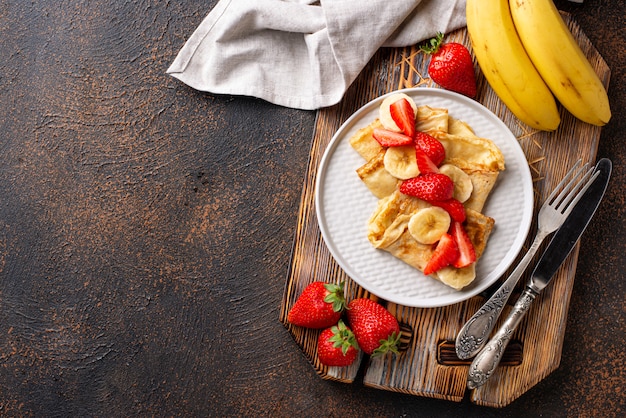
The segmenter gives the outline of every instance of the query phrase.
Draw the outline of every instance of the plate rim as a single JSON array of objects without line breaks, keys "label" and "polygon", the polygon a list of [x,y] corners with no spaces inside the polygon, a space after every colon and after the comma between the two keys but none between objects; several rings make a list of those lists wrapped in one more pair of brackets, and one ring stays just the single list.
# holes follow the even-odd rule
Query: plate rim
[{"label": "plate rim", "polygon": [[[387,301],[409,307],[430,308],[449,306],[466,300],[480,293],[498,281],[515,261],[521,251],[530,231],[534,212],[534,201],[532,191],[532,178],[526,156],[517,138],[503,121],[494,113],[479,102],[460,94],[440,88],[426,87],[414,87],[396,90],[386,93],[371,100],[362,106],[346,119],[333,135],[325,149],[321,159],[316,173],[314,195],[315,210],[317,221],[324,243],[335,261],[347,276],[370,293]],[[329,235],[326,224],[326,217],[322,208],[321,184],[325,178],[329,162],[342,139],[348,140],[345,133],[353,128],[361,119],[361,115],[370,111],[372,107],[378,107],[385,98],[397,93],[403,93],[413,97],[423,95],[427,98],[436,95],[455,101],[461,105],[467,105],[475,107],[477,111],[482,112],[488,117],[490,123],[497,125],[509,134],[513,140],[512,145],[524,158],[525,163],[521,168],[523,191],[530,195],[530,199],[523,199],[524,205],[520,222],[519,232],[511,244],[509,252],[505,253],[505,258],[510,256],[510,260],[499,275],[491,281],[476,287],[469,291],[458,291],[458,297],[454,298],[439,296],[430,303],[425,302],[423,298],[413,302],[396,298],[390,298],[378,289],[374,289],[355,275],[336,253],[338,251]]]}]

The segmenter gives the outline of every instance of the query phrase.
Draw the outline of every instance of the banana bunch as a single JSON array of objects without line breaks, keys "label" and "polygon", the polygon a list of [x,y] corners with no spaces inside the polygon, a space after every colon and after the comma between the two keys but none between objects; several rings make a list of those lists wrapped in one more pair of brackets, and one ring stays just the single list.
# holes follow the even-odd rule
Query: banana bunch
[{"label": "banana bunch", "polygon": [[[599,126],[605,125],[612,117],[606,90],[593,68],[564,22],[559,12],[551,0],[529,0],[519,1],[511,0],[510,5],[512,17],[521,40],[530,58],[546,83],[561,104],[575,117],[585,122]],[[548,27],[549,35],[545,35]]]},{"label": "banana bunch", "polygon": [[[606,124],[611,116],[606,90],[562,19],[552,0],[466,0],[467,27],[477,61],[485,77],[495,92],[510,110],[522,121],[533,128],[546,131],[556,130],[561,121],[554,97],[574,116],[585,122],[600,126]],[[548,27],[551,34],[545,35]]]}]

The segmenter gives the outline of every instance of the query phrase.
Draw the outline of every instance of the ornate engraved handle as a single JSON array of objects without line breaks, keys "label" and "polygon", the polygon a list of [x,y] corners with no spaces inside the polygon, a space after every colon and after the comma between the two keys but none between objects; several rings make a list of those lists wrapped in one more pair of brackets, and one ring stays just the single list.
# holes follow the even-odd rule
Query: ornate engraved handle
[{"label": "ornate engraved handle", "polygon": [[462,328],[457,336],[455,347],[457,355],[460,359],[468,359],[475,356],[484,346],[500,315],[517,283],[535,254],[542,242],[548,234],[540,230],[537,234],[531,246],[516,268],[502,285],[472,317],[467,322]]},{"label": "ornate engraved handle", "polygon": [[527,287],[520,297],[509,315],[499,330],[489,342],[478,354],[470,366],[467,387],[473,389],[480,387],[489,379],[497,367],[501,360],[504,352],[514,331],[537,295]]}]

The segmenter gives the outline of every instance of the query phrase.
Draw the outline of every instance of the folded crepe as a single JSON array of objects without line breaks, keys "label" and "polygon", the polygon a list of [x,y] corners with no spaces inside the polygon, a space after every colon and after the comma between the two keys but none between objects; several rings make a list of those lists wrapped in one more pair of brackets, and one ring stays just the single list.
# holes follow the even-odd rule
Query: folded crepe
[{"label": "folded crepe", "polygon": [[[368,238],[374,247],[388,252],[404,262],[423,272],[434,251],[435,246],[431,244],[423,244],[415,240],[407,229],[411,216],[421,209],[432,206],[431,204],[418,198],[402,194],[398,189],[401,181],[393,176],[385,169],[384,162],[385,149],[372,137],[373,129],[382,125],[378,119],[367,126],[357,131],[350,140],[351,145],[367,162],[356,171],[365,185],[379,200],[377,207],[368,222]],[[476,250],[477,261],[483,253],[496,220],[481,213],[485,203],[495,184],[499,174],[505,167],[503,155],[496,145],[489,139],[477,137],[467,123],[450,117],[446,109],[419,106],[416,121],[417,130],[426,132],[439,140],[446,150],[446,157],[442,164],[452,164],[464,171],[471,180],[473,188],[469,199],[463,203],[466,213],[465,229]],[[475,279],[475,262],[469,266],[459,269],[447,267],[435,273],[431,276],[458,290],[470,284]]]}]

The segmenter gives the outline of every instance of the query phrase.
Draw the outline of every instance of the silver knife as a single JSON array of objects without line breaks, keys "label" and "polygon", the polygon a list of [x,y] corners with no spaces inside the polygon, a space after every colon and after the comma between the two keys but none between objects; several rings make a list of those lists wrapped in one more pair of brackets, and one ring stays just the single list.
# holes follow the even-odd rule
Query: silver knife
[{"label": "silver knife", "polygon": [[489,342],[478,354],[470,366],[467,384],[468,389],[474,389],[480,387],[489,379],[500,362],[505,349],[515,329],[538,294],[547,286],[554,275],[574,247],[590,221],[599,205],[606,190],[612,169],[612,164],[609,159],[603,158],[597,163],[596,170],[600,173],[576,205],[562,226],[558,229],[537,265],[525,289],[501,327]]}]

